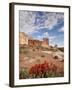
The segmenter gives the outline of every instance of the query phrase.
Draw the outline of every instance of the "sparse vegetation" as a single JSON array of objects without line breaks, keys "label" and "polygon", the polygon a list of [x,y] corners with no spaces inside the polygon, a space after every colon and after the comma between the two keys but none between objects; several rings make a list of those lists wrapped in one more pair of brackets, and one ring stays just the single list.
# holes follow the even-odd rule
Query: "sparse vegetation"
[{"label": "sparse vegetation", "polygon": [[20,71],[20,79],[33,78],[42,78],[55,77],[60,77],[58,76],[62,77],[63,76],[63,72],[61,71],[62,72],[57,72],[57,66],[55,64],[51,63],[49,63],[45,61],[44,63],[40,64],[36,64],[31,67],[28,72],[25,70],[24,69]]},{"label": "sparse vegetation", "polygon": [[41,55],[41,57],[45,57],[45,55]]},{"label": "sparse vegetation", "polygon": [[61,50],[60,51],[64,52],[64,47],[62,47],[57,49]]},{"label": "sparse vegetation", "polygon": [[58,59],[58,56],[56,55],[52,58],[57,59]]},{"label": "sparse vegetation", "polygon": [[[20,51],[20,66],[21,64],[26,66],[26,68],[22,66],[22,68],[20,68],[19,78],[21,79],[34,78],[41,78],[56,77],[60,77],[64,76],[64,61],[63,63],[64,59],[61,60],[63,61],[56,61],[59,59],[58,56],[55,55],[54,58],[51,53],[46,53],[43,51],[50,52],[50,51],[54,53],[60,48],[55,49],[57,50],[55,51],[56,50],[52,47],[53,48],[46,48],[39,46],[41,47],[31,47],[24,45],[26,46],[21,46],[20,49],[19,53]],[[61,68],[61,69],[58,68],[62,67]],[[22,63],[21,61],[22,59]],[[58,67],[57,65],[58,63]],[[60,70],[57,70],[58,69]]]},{"label": "sparse vegetation", "polygon": [[35,49],[32,50],[35,51]]},{"label": "sparse vegetation", "polygon": [[20,69],[19,75],[20,73],[20,77],[18,78],[23,79],[29,78],[29,76],[27,70],[23,69],[21,71]]}]

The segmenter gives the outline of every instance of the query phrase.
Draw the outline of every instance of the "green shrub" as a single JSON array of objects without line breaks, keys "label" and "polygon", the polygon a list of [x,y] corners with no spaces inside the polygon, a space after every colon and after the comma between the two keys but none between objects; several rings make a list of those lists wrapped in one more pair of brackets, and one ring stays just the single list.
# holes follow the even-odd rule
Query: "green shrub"
[{"label": "green shrub", "polygon": [[19,78],[22,79],[24,79],[29,78],[29,74],[28,73],[25,69],[21,69],[23,70],[20,70],[19,74]]}]

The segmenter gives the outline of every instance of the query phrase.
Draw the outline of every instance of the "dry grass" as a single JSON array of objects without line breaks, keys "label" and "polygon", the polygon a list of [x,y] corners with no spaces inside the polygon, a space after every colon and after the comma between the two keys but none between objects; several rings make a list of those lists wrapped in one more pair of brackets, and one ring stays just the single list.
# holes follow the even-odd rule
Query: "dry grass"
[{"label": "dry grass", "polygon": [[40,50],[36,50],[35,48],[27,47],[22,47],[24,48],[20,48],[20,52],[19,61],[19,66],[20,70],[24,69],[28,71],[31,67],[32,66],[36,64],[40,64],[44,62],[45,61],[49,63],[52,63],[56,65],[57,67],[57,71],[60,72],[64,72],[64,62],[60,62],[57,57],[56,59],[54,58],[52,58],[54,57],[50,54],[43,52]]}]

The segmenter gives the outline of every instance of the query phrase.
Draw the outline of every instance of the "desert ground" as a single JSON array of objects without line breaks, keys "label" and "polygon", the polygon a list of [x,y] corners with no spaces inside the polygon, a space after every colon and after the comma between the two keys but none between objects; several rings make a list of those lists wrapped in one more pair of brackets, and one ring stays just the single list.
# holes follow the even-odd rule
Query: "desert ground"
[{"label": "desert ground", "polygon": [[[56,66],[56,69],[58,73],[60,73],[62,74],[58,76],[62,76],[60,77],[64,76],[64,52],[57,48],[55,49],[51,48],[53,49],[44,48],[40,47],[31,47],[26,45],[21,47],[20,46],[19,57],[19,67],[20,73],[23,69],[24,70],[28,72],[29,72],[30,68],[35,65],[37,64],[41,64],[45,62],[49,63],[51,65],[52,64]],[[20,78],[21,79],[24,79],[22,78],[21,77],[20,75]]]}]

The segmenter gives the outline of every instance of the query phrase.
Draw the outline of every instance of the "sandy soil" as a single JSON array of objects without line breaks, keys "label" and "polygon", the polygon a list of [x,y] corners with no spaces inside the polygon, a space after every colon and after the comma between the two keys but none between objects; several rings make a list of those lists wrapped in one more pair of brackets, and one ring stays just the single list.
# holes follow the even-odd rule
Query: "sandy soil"
[{"label": "sandy soil", "polygon": [[63,71],[64,73],[64,61],[60,61],[59,59],[54,59],[52,53],[47,53],[40,51],[34,51],[28,50],[28,52],[26,53],[20,53],[19,59],[20,57],[19,63],[20,67],[19,65],[20,69],[24,69],[23,68],[27,70],[32,66],[35,64],[43,63],[45,61],[49,62],[47,63],[52,63],[56,65],[58,67],[58,71]]}]

